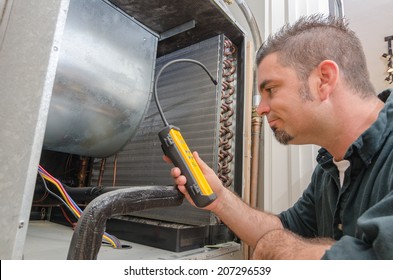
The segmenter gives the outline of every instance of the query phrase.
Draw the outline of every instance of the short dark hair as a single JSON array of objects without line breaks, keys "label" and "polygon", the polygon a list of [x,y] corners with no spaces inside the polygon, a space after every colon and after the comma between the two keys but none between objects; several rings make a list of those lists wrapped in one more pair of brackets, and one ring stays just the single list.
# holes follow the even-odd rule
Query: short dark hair
[{"label": "short dark hair", "polygon": [[375,95],[375,91],[373,86],[370,81],[365,55],[360,41],[354,32],[348,28],[348,22],[343,18],[338,18],[331,16],[327,16],[320,14],[312,15],[299,18],[294,24],[286,24],[276,33],[270,35],[257,52],[256,59],[257,66],[268,55],[275,52],[279,53],[279,63],[284,66],[289,66],[296,69],[299,79],[306,81],[312,70],[316,68],[322,60],[332,60],[336,62],[348,86],[352,88],[363,97]]}]

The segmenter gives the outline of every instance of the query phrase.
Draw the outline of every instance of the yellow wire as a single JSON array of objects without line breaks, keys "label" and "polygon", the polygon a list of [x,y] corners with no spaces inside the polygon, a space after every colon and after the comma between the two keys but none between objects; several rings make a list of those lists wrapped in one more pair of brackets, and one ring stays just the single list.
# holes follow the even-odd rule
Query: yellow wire
[{"label": "yellow wire", "polygon": [[67,197],[62,189],[56,181],[55,181],[50,177],[44,174],[42,174],[44,178],[50,182],[55,185],[60,192],[62,196],[66,201],[67,203],[73,211],[75,215],[79,218],[80,218],[80,214],[78,210],[79,209],[76,209],[72,203],[71,204],[68,197]]},{"label": "yellow wire", "polygon": [[109,242],[114,248],[117,248],[117,246],[112,239],[110,239],[104,232],[103,238]]}]

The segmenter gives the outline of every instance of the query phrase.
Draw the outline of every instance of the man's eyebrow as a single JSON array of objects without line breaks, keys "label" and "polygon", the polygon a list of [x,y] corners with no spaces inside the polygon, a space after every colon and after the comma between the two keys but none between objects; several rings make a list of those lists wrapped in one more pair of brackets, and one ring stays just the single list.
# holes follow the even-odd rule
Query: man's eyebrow
[{"label": "man's eyebrow", "polygon": [[273,81],[271,80],[263,80],[259,87],[260,92],[262,92],[267,85],[268,84]]}]

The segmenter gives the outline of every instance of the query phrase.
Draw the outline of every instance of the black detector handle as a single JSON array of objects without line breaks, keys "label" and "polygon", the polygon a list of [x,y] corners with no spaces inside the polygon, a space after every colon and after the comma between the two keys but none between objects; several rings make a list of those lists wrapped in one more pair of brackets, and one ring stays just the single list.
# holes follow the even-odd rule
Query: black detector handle
[{"label": "black detector handle", "polygon": [[181,174],[185,176],[187,181],[185,186],[192,199],[196,206],[200,207],[204,207],[210,204],[216,199],[216,195],[212,190],[209,184],[205,178],[196,161],[181,134],[179,128],[171,125],[167,126],[159,132],[159,136],[164,154],[170,158],[175,166],[181,170]]}]

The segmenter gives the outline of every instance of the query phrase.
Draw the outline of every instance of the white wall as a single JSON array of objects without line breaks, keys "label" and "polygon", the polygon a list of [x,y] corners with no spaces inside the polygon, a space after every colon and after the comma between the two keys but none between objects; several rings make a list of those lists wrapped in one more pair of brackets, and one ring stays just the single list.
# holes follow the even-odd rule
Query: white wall
[{"label": "white wall", "polygon": [[360,0],[343,0],[345,17],[348,19],[350,28],[354,30],[362,42],[366,57],[371,79],[377,92],[378,93],[389,87],[393,87],[393,85],[384,80],[386,77],[387,63],[387,59],[382,58],[382,54],[387,52],[387,44],[384,40],[385,37],[393,35],[393,0],[362,0],[360,5]]},{"label": "white wall", "polygon": [[[300,196],[309,183],[312,172],[316,164],[315,159],[318,147],[309,145],[305,146],[284,146],[278,143],[273,136],[269,127],[265,122],[263,126],[263,135],[261,143],[261,155],[260,182],[258,188],[258,208],[275,213],[277,213],[291,206]],[[246,0],[256,19],[263,39],[286,23],[295,21],[300,16],[318,12],[323,13],[328,13],[329,9],[329,0]],[[237,22],[241,25],[248,34],[250,33],[247,23],[240,9],[234,2],[229,8]],[[249,38],[251,41],[251,34]]]}]

